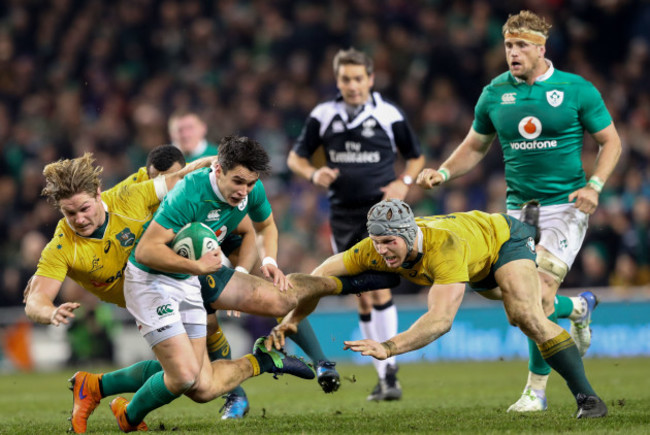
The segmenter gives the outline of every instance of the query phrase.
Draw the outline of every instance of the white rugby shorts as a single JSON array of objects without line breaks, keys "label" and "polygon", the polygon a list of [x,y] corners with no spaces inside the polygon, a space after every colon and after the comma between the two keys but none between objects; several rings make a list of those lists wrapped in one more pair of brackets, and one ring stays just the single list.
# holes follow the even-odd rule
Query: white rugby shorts
[{"label": "white rugby shorts", "polygon": [[[540,207],[540,218],[539,223],[541,231],[541,236],[539,244],[566,264],[570,269],[576,258],[584,240],[588,226],[588,221],[589,215],[575,208],[573,203],[561,204]],[[521,218],[521,210],[508,210],[507,214],[517,219]]]},{"label": "white rugby shorts", "polygon": [[198,277],[192,276],[183,280],[176,279],[165,275],[148,273],[128,262],[125,272],[124,294],[128,311],[134,316],[139,330],[142,336],[154,331],[168,329],[169,325],[178,324],[207,325],[207,316],[203,303]]}]

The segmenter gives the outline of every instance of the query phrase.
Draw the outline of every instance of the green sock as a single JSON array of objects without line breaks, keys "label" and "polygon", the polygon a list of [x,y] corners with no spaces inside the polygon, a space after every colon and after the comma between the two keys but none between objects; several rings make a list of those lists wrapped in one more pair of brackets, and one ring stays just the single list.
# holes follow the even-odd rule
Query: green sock
[{"label": "green sock", "polygon": [[568,318],[572,312],[574,307],[573,302],[570,297],[565,296],[557,295],[555,299],[555,313],[557,314],[557,318]]},{"label": "green sock", "polygon": [[[549,366],[542,356],[536,343],[528,337],[529,355],[529,371],[536,374],[541,375],[546,375],[550,374],[551,370],[551,366]],[[557,324],[557,319],[556,312],[554,312],[547,318]]]},{"label": "green sock", "polygon": [[138,389],[127,407],[126,414],[127,420],[133,425],[139,424],[145,417],[148,413],[158,408],[171,402],[179,396],[169,391],[165,385],[162,370],[149,378],[140,389]]},{"label": "green sock", "polygon": [[298,325],[298,332],[288,337],[297,344],[313,362],[315,364],[322,360],[327,360],[327,359],[323,352],[319,342],[309,321],[306,317]]},{"label": "green sock", "polygon": [[130,392],[136,392],[152,375],[163,370],[158,360],[149,360],[136,363],[125,368],[103,374],[100,383],[100,387],[103,397]]},{"label": "green sock", "polygon": [[[209,358],[211,362],[222,359],[223,360],[232,360],[231,352],[231,348],[227,339],[220,326],[219,326],[216,332],[207,337],[207,347]],[[245,390],[240,386],[238,386],[229,392],[237,396],[246,397]]]},{"label": "green sock", "polygon": [[575,344],[567,332],[563,331],[560,335],[543,343],[539,347],[541,353],[549,365],[563,377],[574,396],[580,393],[587,395],[597,395],[594,391],[586,377],[582,359]]}]

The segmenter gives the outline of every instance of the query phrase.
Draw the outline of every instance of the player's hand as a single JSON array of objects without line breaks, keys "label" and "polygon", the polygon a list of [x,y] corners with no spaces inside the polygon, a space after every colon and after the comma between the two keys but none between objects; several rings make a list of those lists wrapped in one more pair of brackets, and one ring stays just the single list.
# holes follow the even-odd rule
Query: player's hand
[{"label": "player's hand", "polygon": [[586,186],[571,193],[568,198],[569,202],[571,202],[575,199],[574,207],[587,214],[593,214],[598,206],[599,200],[599,193],[587,185]]},{"label": "player's hand", "polygon": [[56,307],[52,314],[50,318],[50,323],[55,326],[59,326],[61,323],[65,324],[69,324],[69,320],[75,317],[73,311],[79,308],[81,304],[74,302],[66,302]]},{"label": "player's hand", "polygon": [[360,353],[365,356],[370,356],[375,358],[379,360],[384,360],[388,358],[387,350],[379,343],[373,340],[367,339],[363,340],[351,341],[344,341],[344,350],[351,350]]},{"label": "player's hand", "polygon": [[424,168],[418,175],[416,179],[416,184],[424,189],[430,189],[435,186],[439,185],[444,181],[444,177],[437,170],[430,168]]},{"label": "player's hand", "polygon": [[391,199],[395,199],[404,200],[410,187],[400,180],[394,180],[394,181],[385,186],[379,189],[384,193],[382,200]]},{"label": "player's hand", "polygon": [[222,266],[222,253],[220,248],[207,252],[197,260],[196,260],[198,271],[197,275],[204,275],[213,273],[219,270]]},{"label": "player's hand", "polygon": [[229,317],[241,318],[241,313],[240,311],[232,310],[226,310],[226,315]]},{"label": "player's hand", "polygon": [[339,168],[332,168],[324,166],[315,171],[312,179],[313,184],[322,187],[327,188],[338,178],[339,174]]},{"label": "player's hand", "polygon": [[275,286],[281,291],[284,292],[289,288],[293,288],[293,285],[289,281],[285,274],[276,266],[273,264],[269,263],[262,266],[260,269],[264,277],[272,281]]},{"label": "player's hand", "polygon": [[298,329],[297,325],[290,323],[280,323],[273,328],[265,341],[265,346],[267,350],[271,350],[273,347],[278,350],[281,350],[285,344],[286,336],[291,335],[296,333]]}]

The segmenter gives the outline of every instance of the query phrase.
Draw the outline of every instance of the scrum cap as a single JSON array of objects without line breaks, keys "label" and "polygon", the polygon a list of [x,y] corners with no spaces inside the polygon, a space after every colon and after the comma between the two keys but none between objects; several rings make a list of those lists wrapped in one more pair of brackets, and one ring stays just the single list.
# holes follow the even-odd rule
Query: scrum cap
[{"label": "scrum cap", "polygon": [[367,218],[367,229],[369,234],[375,236],[397,236],[401,237],[405,240],[409,253],[413,248],[417,233],[417,226],[414,215],[409,205],[403,201],[396,199],[387,199],[376,204],[369,210]]}]

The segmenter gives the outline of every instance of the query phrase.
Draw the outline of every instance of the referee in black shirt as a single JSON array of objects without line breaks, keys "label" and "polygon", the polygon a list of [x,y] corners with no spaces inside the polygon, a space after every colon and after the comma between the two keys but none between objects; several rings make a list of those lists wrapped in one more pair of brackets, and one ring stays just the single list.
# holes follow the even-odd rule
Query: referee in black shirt
[{"label": "referee in black shirt", "polygon": [[[336,99],[322,103],[314,108],[288,158],[288,166],[295,173],[328,190],[333,250],[337,253],[348,249],[368,235],[366,228],[367,213],[371,206],[383,199],[391,198],[404,199],[413,181],[424,165],[419,143],[401,110],[395,105],[384,100],[379,93],[370,91],[374,83],[373,61],[365,53],[352,49],[339,51],[334,59],[333,66],[340,94]],[[390,289],[363,293],[358,299],[359,304],[360,328],[364,337],[381,342],[397,334],[397,311],[393,303]],[[403,392],[396,377],[397,367],[394,357],[381,361],[373,359],[380,380],[367,400],[399,400]],[[310,162],[310,157],[321,144],[324,148],[327,165],[317,169]],[[397,177],[394,169],[398,150],[406,162],[404,172]]]}]

